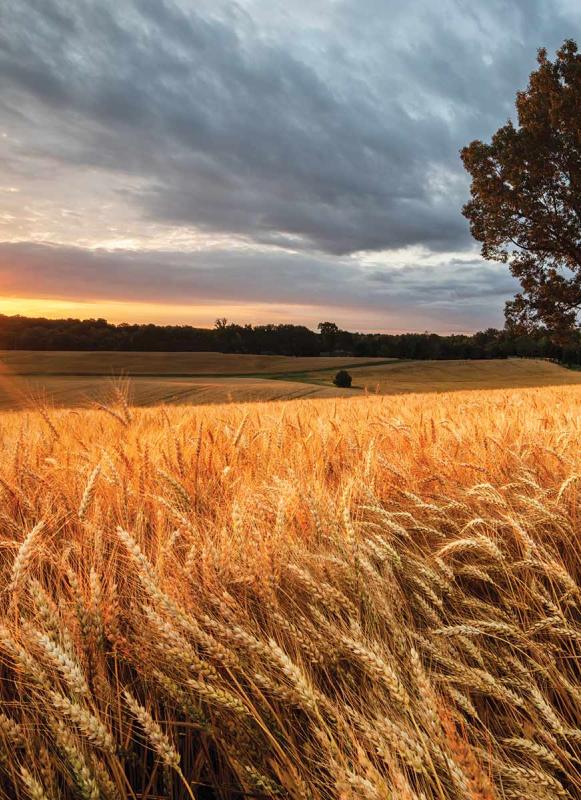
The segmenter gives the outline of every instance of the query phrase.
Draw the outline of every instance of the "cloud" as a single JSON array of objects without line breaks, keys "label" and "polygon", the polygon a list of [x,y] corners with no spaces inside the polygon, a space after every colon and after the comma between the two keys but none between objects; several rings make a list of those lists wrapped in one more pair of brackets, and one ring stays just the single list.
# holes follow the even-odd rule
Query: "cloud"
[{"label": "cloud", "polygon": [[397,0],[324,0],[316,13],[304,2],[285,13],[269,10],[270,3],[181,3],[168,0],[101,0],[7,0],[0,37],[0,69],[6,111],[26,117],[22,132],[29,153],[81,168],[127,173],[144,179],[125,196],[147,219],[311,251],[341,254],[421,244],[437,251],[469,246],[468,228],[459,212],[468,187],[458,160],[458,149],[476,135],[487,135],[509,112],[516,88],[524,82],[539,44],[555,46],[581,22],[581,12],[543,0],[494,1],[470,8],[456,0],[445,0],[436,7],[427,0],[402,4]]},{"label": "cloud", "polygon": [[0,284],[5,295],[42,297],[81,301],[114,300],[143,303],[187,305],[213,304],[218,310],[221,304],[255,303],[294,306],[314,306],[331,315],[345,309],[358,311],[363,320],[367,313],[383,315],[387,328],[393,319],[408,319],[410,327],[424,329],[423,320],[448,328],[473,329],[475,323],[497,316],[497,308],[514,293],[515,283],[504,268],[476,260],[454,260],[446,265],[403,264],[399,267],[386,267],[372,261],[364,266],[351,259],[288,253],[277,250],[268,251],[215,249],[190,253],[164,251],[146,252],[93,250],[26,243],[0,243]]},{"label": "cloud", "polygon": [[[580,28],[581,6],[573,0],[489,0],[484,4],[453,0],[325,0],[282,4],[253,0],[4,0],[0,13],[0,164],[4,183],[18,191],[0,193],[0,239],[22,244],[1,246],[4,294],[35,290],[46,296],[132,298],[173,303],[186,297],[254,302],[306,303],[358,309],[363,323],[367,312],[426,314],[426,325],[446,325],[450,316],[471,328],[500,321],[503,300],[515,290],[506,269],[477,260],[461,210],[469,187],[458,157],[459,149],[474,138],[487,138],[513,111],[515,92],[525,85],[539,45],[553,50]],[[393,269],[380,266],[384,253],[407,252]],[[412,256],[417,250],[431,255],[433,263]],[[139,252],[110,250],[124,243]]]}]

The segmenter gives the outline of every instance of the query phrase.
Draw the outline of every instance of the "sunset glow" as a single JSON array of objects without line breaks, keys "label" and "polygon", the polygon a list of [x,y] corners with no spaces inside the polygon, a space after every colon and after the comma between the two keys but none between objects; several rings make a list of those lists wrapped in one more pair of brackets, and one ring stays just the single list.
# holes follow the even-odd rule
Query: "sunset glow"
[{"label": "sunset glow", "polygon": [[457,152],[472,139],[487,137],[514,112],[515,91],[525,84],[540,44],[552,51],[581,24],[579,4],[557,0],[548,15],[536,4],[482,4],[468,13],[457,1],[372,4],[373,13],[363,13],[355,1],[277,4],[246,0],[235,15],[229,2],[171,0],[157,5],[103,0],[98,12],[89,4],[55,2],[9,1],[2,28],[10,45],[0,66],[2,110],[0,120],[0,307],[1,313],[104,318],[115,321],[211,325],[217,315],[242,323],[292,322],[314,326],[324,318],[355,330],[466,332],[502,325],[504,302],[514,295],[516,285],[504,267],[484,263],[460,211],[468,196],[468,181]]},{"label": "sunset glow", "polygon": [[461,213],[470,185],[457,153],[474,138],[486,138],[514,112],[514,94],[527,80],[540,43],[552,51],[581,24],[579,4],[557,0],[548,15],[536,4],[482,4],[468,13],[457,1],[373,4],[369,15],[355,1],[277,4],[244,0],[237,14],[229,2],[169,0],[160,4],[102,1],[97,12],[91,4],[10,0],[2,29],[10,44],[0,65],[0,162],[0,312],[10,314],[106,318],[115,321],[211,325],[217,315],[241,323],[292,322],[314,327],[323,318],[354,330],[469,332],[502,325],[504,304],[518,287],[504,266],[485,263]]},{"label": "sunset glow", "polygon": [[[278,307],[267,304],[259,305],[223,303],[219,305],[175,305],[121,302],[113,300],[107,301],[83,302],[60,300],[10,297],[0,299],[0,314],[47,318],[51,319],[70,318],[92,319],[103,318],[114,324],[125,323],[133,324],[190,325],[202,327],[212,327],[218,317],[225,317],[240,324],[251,324],[286,323],[291,318],[295,324],[302,324],[313,329],[329,315],[329,310],[323,306],[294,306]],[[410,327],[402,318],[401,327],[385,328],[385,317],[379,313],[367,315],[361,330],[395,333]],[[361,322],[358,309],[340,308],[333,310],[333,318],[346,328],[356,329]]]},{"label": "sunset glow", "polygon": [[0,298],[0,313],[9,315],[16,314],[24,316],[41,316],[54,319],[67,317],[94,318],[104,318],[115,324],[123,322],[131,323],[186,324],[205,327],[212,326],[217,316],[226,316],[244,323],[260,319],[277,321],[277,316],[281,321],[291,314],[299,318],[316,315],[316,309],[300,307],[280,310],[273,309],[269,306],[254,306],[225,304],[220,306],[204,305],[179,305],[121,302],[113,300],[108,301],[82,302],[56,299],[12,298]]}]

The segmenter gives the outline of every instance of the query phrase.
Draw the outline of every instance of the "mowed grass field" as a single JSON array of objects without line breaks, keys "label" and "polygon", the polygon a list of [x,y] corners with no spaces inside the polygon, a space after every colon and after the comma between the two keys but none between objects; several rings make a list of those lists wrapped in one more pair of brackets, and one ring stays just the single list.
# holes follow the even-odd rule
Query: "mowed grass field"
[{"label": "mowed grass field", "polygon": [[[334,397],[347,396],[350,392],[332,387],[328,388],[302,382],[270,379],[235,377],[197,378],[171,378],[164,376],[149,378],[135,376],[124,381],[131,404],[139,406],[170,405],[200,405],[236,402],[252,402],[297,399],[303,397]],[[33,407],[39,404],[68,407],[87,406],[94,402],[107,402],[119,381],[108,377],[91,378],[72,376],[25,378],[18,376],[0,379],[0,409],[15,409]]]},{"label": "mowed grass field", "polygon": [[[383,394],[395,394],[425,392],[445,392],[470,389],[524,388],[528,387],[576,385],[581,384],[581,372],[570,371],[556,364],[544,360],[511,358],[504,360],[394,361],[387,364],[348,368],[353,380],[353,391]],[[305,378],[322,385],[332,385],[333,373],[311,371]]]},{"label": "mowed grass field", "polygon": [[146,376],[166,375],[172,377],[240,375],[280,374],[361,364],[385,363],[386,359],[347,357],[299,357],[218,353],[210,352],[147,352],[85,351],[0,351],[0,361],[8,371],[14,374],[33,376],[40,375],[109,376],[113,375]]},{"label": "mowed grass field", "polygon": [[23,408],[42,403],[65,406],[85,405],[93,401],[102,401],[110,395],[112,384],[120,379],[130,379],[129,391],[132,404],[138,405],[175,404],[198,404],[276,400],[310,396],[327,397],[343,396],[349,393],[331,386],[324,387],[304,381],[284,380],[306,371],[331,369],[331,375],[344,366],[375,365],[386,363],[386,359],[265,356],[211,353],[58,352],[15,351],[0,351],[0,408]]},{"label": "mowed grass field", "polygon": [[50,800],[237,800],[244,798],[303,800],[571,800],[581,797],[581,386],[554,386],[529,389],[474,390],[401,396],[376,396],[191,407],[131,408],[120,393],[110,406],[90,409],[33,409],[0,413],[0,670],[0,797]]},{"label": "mowed grass field", "polygon": [[[137,406],[269,401],[289,399],[347,397],[368,394],[398,394],[422,392],[443,392],[457,390],[572,385],[581,383],[581,374],[542,360],[516,359],[485,361],[407,361],[355,358],[295,358],[275,356],[256,356],[213,353],[136,353],[0,351],[0,409],[18,409],[42,404],[58,406],[81,406],[106,401],[116,380],[127,379],[130,402]],[[353,378],[353,387],[347,390],[335,388],[332,381],[339,368],[347,368]]]}]

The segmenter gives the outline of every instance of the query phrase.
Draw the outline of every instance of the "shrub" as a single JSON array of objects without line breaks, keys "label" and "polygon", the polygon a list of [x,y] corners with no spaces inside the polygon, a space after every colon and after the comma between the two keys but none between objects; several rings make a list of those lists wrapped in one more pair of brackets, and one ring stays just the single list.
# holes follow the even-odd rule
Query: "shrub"
[{"label": "shrub", "polygon": [[352,378],[350,374],[345,370],[340,370],[336,375],[333,382],[337,387],[344,388],[350,388],[352,384]]}]

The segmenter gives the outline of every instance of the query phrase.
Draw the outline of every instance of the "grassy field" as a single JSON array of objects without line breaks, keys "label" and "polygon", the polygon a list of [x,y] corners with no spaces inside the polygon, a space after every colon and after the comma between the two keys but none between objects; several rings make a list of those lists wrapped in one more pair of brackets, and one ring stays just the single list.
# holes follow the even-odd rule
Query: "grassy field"
[{"label": "grassy field", "polygon": [[[140,406],[163,404],[201,404],[264,401],[288,399],[345,397],[369,393],[394,394],[493,388],[516,388],[581,384],[581,374],[541,360],[518,359],[487,361],[442,361],[438,362],[327,358],[298,358],[198,353],[38,353],[5,351],[0,354],[0,409],[18,409],[42,404],[61,406],[80,406],[107,401],[116,378],[129,376],[131,403]],[[345,365],[353,377],[353,387],[348,390],[337,389],[332,383],[336,371]]]},{"label": "grassy field", "polygon": [[0,409],[30,408],[40,404],[63,406],[83,406],[95,401],[104,402],[110,395],[113,384],[122,379],[130,379],[129,395],[134,405],[181,404],[199,404],[277,400],[313,396],[324,398],[344,396],[350,394],[331,385],[325,387],[294,379],[294,373],[302,373],[306,370],[329,371],[331,378],[342,366],[378,365],[386,363],[386,359],[264,356],[211,353],[56,352],[21,351],[0,351]]},{"label": "grassy field", "polygon": [[[351,393],[331,386],[327,387],[302,382],[279,379],[248,378],[224,376],[213,378],[171,378],[163,376],[148,378],[136,376],[124,381],[132,404],[139,406],[170,405],[199,405],[235,402],[267,401],[315,396],[320,398],[347,396]],[[94,402],[107,402],[119,381],[106,377],[52,376],[29,378],[11,376],[3,381],[0,377],[0,409],[15,409],[33,407],[39,404],[68,407],[87,406]]]},{"label": "grassy field", "polygon": [[[444,392],[469,389],[519,388],[541,386],[553,386],[581,384],[581,373],[567,370],[556,364],[537,359],[508,359],[504,360],[404,361],[374,366],[349,368],[353,381],[353,389],[370,393],[389,394],[424,392]],[[307,378],[322,385],[332,385],[333,373],[310,371]]]},{"label": "grassy field", "polygon": [[143,376],[147,377],[164,375],[174,377],[241,375],[279,374],[337,367],[377,363],[385,363],[386,359],[318,357],[298,357],[217,353],[211,352],[166,352],[66,351],[0,351],[0,362],[7,373],[15,375],[37,376],[41,375],[108,376]]},{"label": "grassy field", "polygon": [[198,407],[129,408],[122,399],[100,410],[33,410],[0,414],[1,623],[0,790],[2,798],[113,800],[284,798],[291,800],[573,800],[581,796],[581,610],[580,484],[581,387],[477,391],[374,397]]}]

